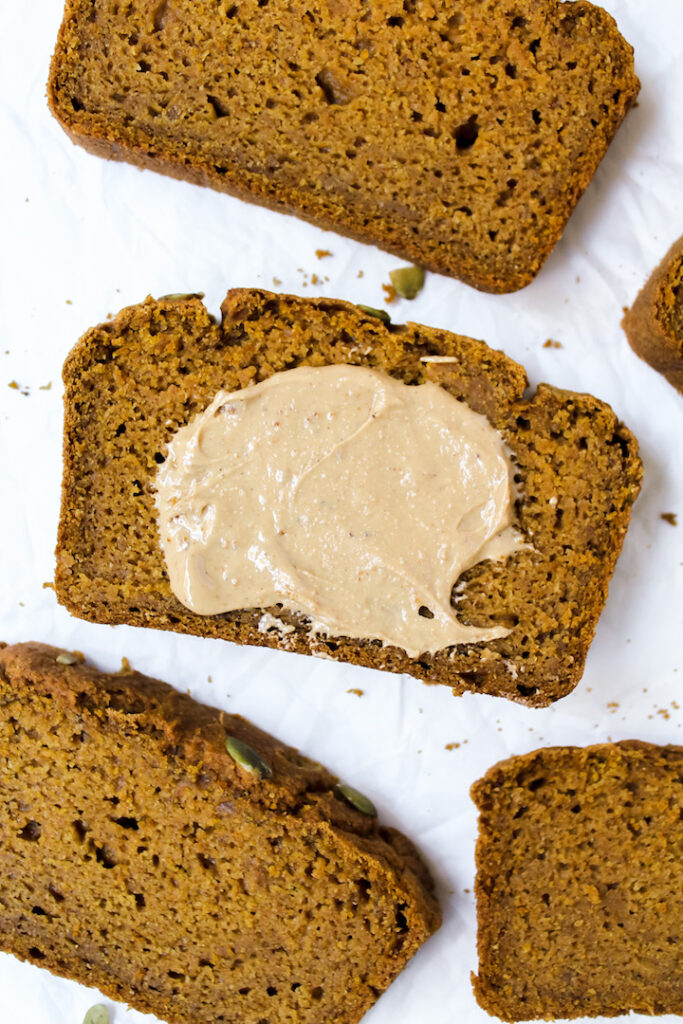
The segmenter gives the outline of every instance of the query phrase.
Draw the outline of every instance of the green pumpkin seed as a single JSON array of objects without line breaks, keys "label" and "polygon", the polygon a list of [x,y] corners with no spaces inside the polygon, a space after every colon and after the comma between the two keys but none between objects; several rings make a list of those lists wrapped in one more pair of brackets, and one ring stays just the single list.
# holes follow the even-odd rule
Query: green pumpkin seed
[{"label": "green pumpkin seed", "polygon": [[227,736],[225,742],[227,751],[236,763],[245,770],[251,774],[257,775],[262,779],[268,778],[272,776],[272,770],[268,763],[256,752],[244,742],[232,736]]},{"label": "green pumpkin seed", "polygon": [[398,268],[390,272],[389,276],[392,284],[397,294],[402,298],[409,300],[414,299],[420,292],[424,286],[425,278],[425,271],[420,267],[414,265]]},{"label": "green pumpkin seed", "polygon": [[204,298],[205,293],[170,293],[158,297],[158,301],[181,301],[196,298],[200,300]]},{"label": "green pumpkin seed", "polygon": [[390,315],[385,310],[379,309],[362,304],[356,304],[357,308],[366,314],[380,319],[383,323],[388,324],[390,323]]},{"label": "green pumpkin seed", "polygon": [[73,665],[78,662],[78,658],[73,654],[67,652],[59,653],[56,658],[56,662],[61,665]]},{"label": "green pumpkin seed", "polygon": [[376,808],[370,799],[350,785],[343,783],[338,783],[335,788],[337,793],[351,806],[363,814],[370,816],[377,816]]},{"label": "green pumpkin seed", "polygon": [[98,1004],[91,1007],[86,1013],[82,1024],[109,1024],[110,1019],[108,1010],[103,1004]]}]

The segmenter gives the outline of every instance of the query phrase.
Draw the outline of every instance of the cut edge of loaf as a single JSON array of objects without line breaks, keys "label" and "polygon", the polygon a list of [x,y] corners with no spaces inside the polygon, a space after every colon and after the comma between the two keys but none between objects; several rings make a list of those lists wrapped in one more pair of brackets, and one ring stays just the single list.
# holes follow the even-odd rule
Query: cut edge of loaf
[{"label": "cut edge of loaf", "polygon": [[[174,297],[125,308],[111,321],[87,331],[68,356],[64,366],[65,396],[64,471],[55,581],[58,600],[74,614],[92,621],[143,625],[332,658],[396,672],[406,672],[425,681],[449,685],[455,693],[474,691],[493,693],[534,706],[546,706],[572,690],[580,677],[640,484],[642,470],[635,440],[603,401],[540,384],[534,396],[527,398],[525,371],[504,354],[470,338],[413,324],[388,326],[344,300],[306,299],[251,289],[233,289],[222,304],[223,324],[217,324],[197,297]],[[191,390],[180,416],[184,423],[223,387],[231,365],[230,390],[297,363],[353,362],[382,368],[409,382],[434,381],[464,400],[502,431],[514,454],[534,424],[548,438],[529,448],[527,478],[535,474],[546,489],[560,481],[547,456],[535,448],[559,444],[557,431],[594,431],[594,437],[574,438],[577,459],[600,457],[618,483],[619,493],[587,492],[579,474],[575,485],[581,492],[600,497],[605,507],[597,519],[585,524],[576,570],[566,580],[581,591],[581,598],[558,604],[549,593],[539,623],[524,622],[524,629],[548,630],[552,615],[560,616],[559,647],[547,663],[530,665],[522,647],[510,654],[505,640],[459,647],[427,658],[411,659],[397,649],[341,638],[312,637],[296,621],[286,635],[260,628],[264,609],[209,617],[193,615],[172,597],[157,600],[154,595],[168,584],[152,573],[140,600],[124,600],[116,586],[99,577],[89,584],[83,556],[81,522],[87,522],[88,504],[82,491],[82,461],[88,457],[82,404],[84,380],[96,388],[114,360],[115,343],[148,346],[151,355],[158,333],[170,321],[181,323],[193,355],[183,355],[183,386]],[[523,588],[540,543],[538,534],[531,539],[537,550],[515,555],[504,564],[482,563],[466,574],[467,588],[457,603],[465,608],[465,621],[484,625],[491,581],[514,569]],[[266,338],[291,311],[312,332],[319,322],[321,332],[336,338],[333,358],[299,341],[269,343],[248,333],[259,329]],[[553,532],[563,525],[562,503],[542,508],[523,499],[518,510],[522,532],[532,532],[549,517]],[[136,475],[141,491],[153,488],[154,464],[151,449],[144,460],[146,477]],[[207,361],[216,351],[216,337],[221,345],[219,385],[206,383],[213,371]],[[421,354],[457,354],[458,364],[420,363]],[[592,516],[592,509],[572,498],[570,516]],[[155,545],[151,558],[163,559],[156,533],[156,513],[150,504]],[[136,331],[153,322],[154,337],[137,341]],[[164,430],[153,451],[160,453],[174,431]],[[526,600],[517,594],[518,612]],[[269,610],[288,623],[281,610]],[[598,454],[585,454],[594,445]]]}]

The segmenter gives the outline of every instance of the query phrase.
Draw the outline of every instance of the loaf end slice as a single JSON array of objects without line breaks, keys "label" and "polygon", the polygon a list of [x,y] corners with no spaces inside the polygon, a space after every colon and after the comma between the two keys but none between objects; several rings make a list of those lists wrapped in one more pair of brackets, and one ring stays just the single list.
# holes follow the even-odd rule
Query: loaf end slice
[{"label": "loaf end slice", "polygon": [[[57,649],[40,644],[21,644],[0,650],[1,799],[0,804],[0,947],[21,958],[88,985],[172,1024],[261,1023],[265,1021],[358,1021],[440,923],[440,915],[428,873],[408,839],[344,802],[329,772],[240,718],[206,707],[164,684],[130,671],[105,675]],[[226,735],[246,743],[272,772],[267,778],[244,769],[226,751]]]},{"label": "loaf end slice", "polygon": [[476,856],[479,971],[473,982],[477,1000],[487,1012],[506,1021],[621,1015],[632,1011],[645,1014],[683,1014],[683,976],[680,957],[681,895],[683,888],[683,747],[627,741],[583,748],[567,747],[546,748],[499,763],[471,788],[480,816]]},{"label": "loaf end slice", "polygon": [[[569,692],[579,680],[640,485],[641,469],[635,439],[604,402],[542,384],[534,395],[526,394],[526,376],[520,365],[479,341],[421,325],[386,325],[347,302],[327,299],[311,300],[242,288],[227,294],[220,324],[214,321],[198,298],[149,299],[86,333],[65,361],[64,474],[55,581],[58,599],[74,614],[92,621],[148,626],[327,657],[414,676],[461,692],[484,692],[543,707]],[[496,641],[454,646],[416,659],[395,647],[383,647],[380,642],[313,634],[308,620],[275,606],[201,617],[184,607],[171,592],[157,529],[154,480],[176,430],[209,405],[220,389],[235,390],[294,366],[338,363],[371,366],[411,385],[433,380],[486,417],[502,433],[515,461],[517,522],[529,545],[504,562],[483,561],[464,574],[453,588],[452,602],[462,622],[479,627],[505,626],[510,634]]]},{"label": "loaf end slice", "polygon": [[485,291],[508,292],[529,284],[551,251],[638,92],[632,50],[606,11],[583,0],[568,4],[550,0],[517,0],[510,6],[495,0],[460,0],[456,9],[444,0],[426,6],[398,0],[372,5],[356,0],[346,3],[269,4],[248,0],[234,4],[192,0],[116,3],[111,0],[67,0],[48,82],[49,106],[72,139],[99,156],[125,160],[281,210],[392,251],[424,267],[455,276]]},{"label": "loaf end slice", "polygon": [[683,237],[675,242],[643,287],[630,310],[625,315],[622,325],[632,348],[640,357],[665,376],[669,382],[683,394]]}]

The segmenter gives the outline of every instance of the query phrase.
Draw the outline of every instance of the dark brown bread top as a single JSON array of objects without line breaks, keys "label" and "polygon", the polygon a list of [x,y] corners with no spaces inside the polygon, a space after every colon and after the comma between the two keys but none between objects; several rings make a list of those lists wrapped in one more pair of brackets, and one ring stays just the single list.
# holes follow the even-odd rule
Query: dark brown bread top
[{"label": "dark brown bread top", "polygon": [[529,284],[551,251],[639,89],[631,50],[607,12],[582,0],[569,4],[548,0],[473,0],[421,2],[414,0],[310,0],[285,4],[255,0],[68,0],[47,86],[51,109],[72,139],[98,155],[125,160],[282,210],[377,245],[487,291],[508,292]]},{"label": "dark brown bread top", "polygon": [[479,976],[473,978],[476,999],[486,1011],[506,1021],[621,1015],[632,1011],[648,1014],[683,1014],[683,973],[681,969],[681,899],[683,880],[683,748],[627,741],[583,747],[550,747],[500,762],[471,788],[480,813],[477,849],[477,880]]},{"label": "dark brown bread top", "polygon": [[[347,805],[334,790],[336,780],[328,771],[239,718],[204,706],[162,684],[131,671],[106,675],[83,664],[59,664],[60,650],[36,643],[0,648],[0,948],[176,1024],[317,1024],[322,1020],[356,1023],[441,922],[430,877],[408,839]],[[237,765],[225,750],[228,733],[247,743],[269,763],[273,776],[262,780]]]},{"label": "dark brown bread top", "polygon": [[[64,476],[56,575],[57,597],[72,613],[92,621],[141,625],[314,654],[411,675],[463,691],[486,692],[537,706],[546,705],[569,692],[578,683],[640,484],[641,467],[634,438],[604,402],[542,384],[531,398],[523,397],[527,381],[522,367],[476,340],[413,324],[389,327],[345,301],[301,299],[254,290],[233,290],[224,301],[222,324],[214,322],[198,298],[151,300],[124,310],[109,322],[87,332],[65,360]],[[513,631],[504,639],[449,648],[417,660],[379,642],[310,635],[306,620],[274,607],[268,611],[295,629],[285,634],[259,626],[264,608],[201,617],[182,606],[171,591],[156,527],[154,479],[176,429],[206,407],[220,389],[237,389],[299,364],[346,363],[376,367],[409,384],[433,380],[486,416],[504,436],[517,462],[519,526],[534,547],[502,563],[482,562],[462,576],[452,597],[463,622],[481,627],[502,623]],[[421,363],[422,355],[454,355],[454,363]]]},{"label": "dark brown bread top", "polygon": [[662,374],[683,394],[683,236],[671,248],[643,287],[632,307],[625,315],[622,325],[631,346],[637,354]]}]

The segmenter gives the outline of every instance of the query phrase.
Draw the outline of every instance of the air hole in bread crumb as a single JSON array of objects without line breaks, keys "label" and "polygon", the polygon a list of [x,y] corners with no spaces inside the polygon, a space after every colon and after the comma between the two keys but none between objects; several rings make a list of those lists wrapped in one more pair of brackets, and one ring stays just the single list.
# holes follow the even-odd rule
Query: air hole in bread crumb
[{"label": "air hole in bread crumb", "polygon": [[137,830],[139,829],[139,824],[137,819],[133,817],[123,816],[112,820],[117,824],[124,829]]},{"label": "air hole in bread crumb", "polygon": [[324,994],[324,990],[322,986],[317,986],[311,990],[311,999],[318,1001],[322,999]]},{"label": "air hole in bread crumb", "polygon": [[463,151],[471,148],[477,140],[479,132],[479,126],[477,123],[477,115],[474,114],[465,122],[456,128],[453,133],[456,143],[457,150]]},{"label": "air hole in bread crumb", "polygon": [[41,826],[36,820],[29,820],[21,830],[19,834],[21,839],[32,842],[36,841],[40,838],[42,830]]},{"label": "air hole in bread crumb", "polygon": [[229,110],[221,100],[215,96],[211,95],[207,95],[207,101],[213,109],[217,119],[224,117],[229,115]]},{"label": "air hole in bread crumb", "polygon": [[45,959],[45,954],[41,950],[36,947],[31,947],[29,950],[29,955],[36,959]]},{"label": "air hole in bread crumb", "polygon": [[[535,695],[537,692],[537,687],[533,686],[528,686],[521,684],[517,684],[517,690],[521,697],[529,697]],[[526,656],[528,657],[529,652],[523,652],[522,657]]]}]

